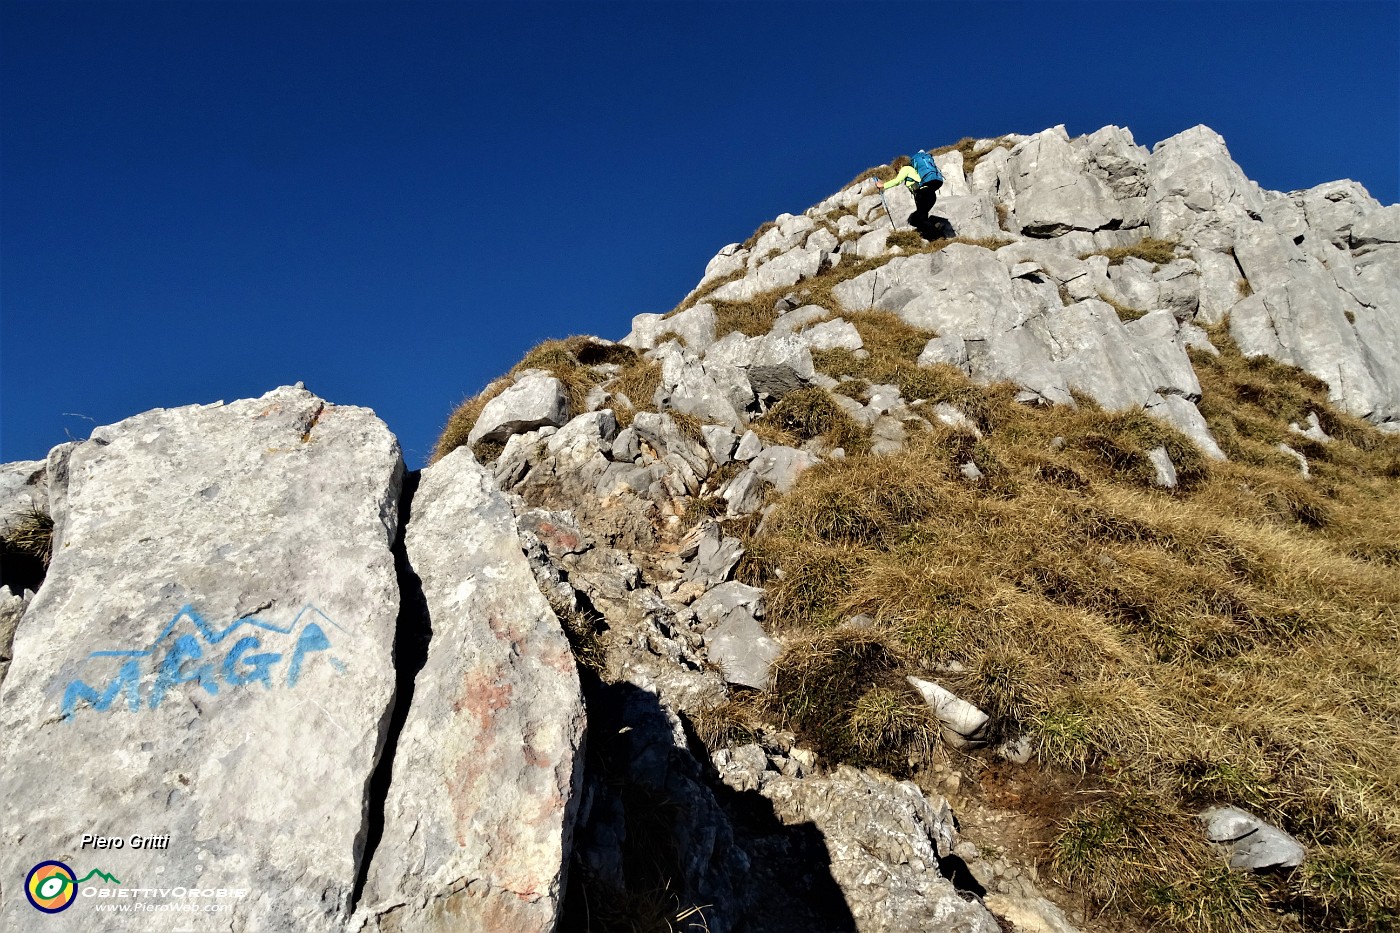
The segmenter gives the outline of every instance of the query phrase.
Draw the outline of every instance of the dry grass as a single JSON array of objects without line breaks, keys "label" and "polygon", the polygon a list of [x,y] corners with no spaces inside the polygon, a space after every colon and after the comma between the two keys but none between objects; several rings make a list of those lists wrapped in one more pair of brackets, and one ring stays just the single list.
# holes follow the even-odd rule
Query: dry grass
[{"label": "dry grass", "polygon": [[760,712],[750,698],[738,697],[697,711],[690,721],[696,736],[711,753],[720,749],[752,743],[758,740],[761,731]]},{"label": "dry grass", "polygon": [[1135,257],[1158,265],[1173,262],[1178,243],[1149,236],[1135,244],[1082,254],[1079,258],[1086,259],[1095,255],[1108,256],[1111,265],[1121,264],[1126,258]]},{"label": "dry grass", "polygon": [[928,753],[936,742],[937,724],[898,674],[903,661],[875,635],[853,631],[834,631],[796,640],[773,666],[770,699],[773,710],[785,723],[800,730],[819,754],[831,759],[884,768],[896,774],[908,772],[910,752]]},{"label": "dry grass", "polygon": [[754,426],[754,430],[769,429],[760,433],[766,443],[799,446],[806,441],[820,439],[828,449],[843,448],[848,454],[862,452],[870,447],[870,432],[858,423],[837,404],[825,390],[818,388],[805,388],[789,393],[763,416]]},{"label": "dry grass", "polygon": [[5,549],[37,558],[47,570],[52,556],[53,519],[46,513],[33,508],[20,514],[17,521],[4,536],[3,543]]},{"label": "dry grass", "polygon": [[760,293],[745,301],[712,301],[716,316],[716,338],[736,331],[748,336],[761,336],[769,333],[778,315],[776,303],[788,289],[775,289]]},{"label": "dry grass", "polygon": [[930,253],[937,252],[953,244],[961,244],[977,246],[994,251],[1015,241],[1008,238],[990,237],[981,238],[965,237],[955,237],[926,240],[917,230],[900,230],[890,234],[886,242],[892,246],[897,245],[906,253]]},{"label": "dry grass", "polygon": [[[1178,432],[1141,414],[1103,412],[1090,405],[1033,411],[946,370],[933,377],[937,392],[974,414],[985,436],[940,428],[913,436],[906,453],[880,458],[856,456],[814,468],[776,505],[739,571],[743,580],[768,587],[769,623],[788,634],[789,647],[776,666],[771,701],[783,719],[830,758],[900,768],[915,747],[891,703],[904,675],[957,661],[963,673],[933,677],[991,714],[997,737],[1027,736],[1044,764],[1087,774],[1102,791],[1060,802],[1067,810],[1048,862],[1060,879],[1097,900],[1169,928],[1199,931],[1380,930],[1393,928],[1400,910],[1400,582],[1400,442],[1334,410],[1318,380],[1275,362],[1243,359],[1222,329],[1211,335],[1222,356],[1196,358],[1205,396],[1201,407],[1233,462],[1210,463]],[[1299,837],[1310,850],[1305,869],[1278,877],[1229,872],[1200,835],[1193,814],[1213,802],[1245,806]],[[871,382],[898,381],[919,338],[887,319],[854,316],[872,352],[870,361],[828,355],[822,363]],[[1165,445],[1179,468],[1182,489],[1153,489],[1145,450]],[[1319,445],[1287,430],[1312,411],[1337,440]],[[1272,447],[1282,439],[1306,453],[1314,467],[1311,482]],[[856,633],[839,630],[842,620],[860,612],[876,618],[875,628]],[[993,481],[970,485],[956,469],[971,458]]]}]

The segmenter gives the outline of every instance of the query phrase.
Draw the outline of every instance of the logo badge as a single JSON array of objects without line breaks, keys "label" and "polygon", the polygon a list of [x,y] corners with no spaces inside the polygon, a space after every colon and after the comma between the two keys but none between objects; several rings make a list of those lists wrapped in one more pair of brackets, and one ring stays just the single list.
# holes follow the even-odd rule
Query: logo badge
[{"label": "logo badge", "polygon": [[44,861],[33,867],[27,875],[25,889],[28,900],[35,909],[47,913],[58,913],[71,906],[77,894],[75,873],[70,867],[60,861]]}]

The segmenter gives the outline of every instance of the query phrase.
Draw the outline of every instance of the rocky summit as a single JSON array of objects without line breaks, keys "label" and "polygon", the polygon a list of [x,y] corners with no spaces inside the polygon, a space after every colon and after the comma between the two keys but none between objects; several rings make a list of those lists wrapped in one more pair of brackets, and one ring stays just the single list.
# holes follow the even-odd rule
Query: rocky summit
[{"label": "rocky summit", "polygon": [[375,414],[284,386],[256,399],[142,413],[30,462],[0,465],[0,928],[18,930],[910,931],[1383,930],[1400,918],[1400,788],[1395,625],[1400,598],[1400,205],[1383,206],[1350,180],[1282,194],[1250,182],[1215,132],[1198,126],[1147,149],[1117,126],[1075,138],[1059,127],[934,149],[945,182],[927,217],[906,188],[878,189],[904,162],[874,167],[802,214],[785,214],[712,257],[693,291],[670,313],[639,313],[622,339],[549,340],[451,415],[430,467],[407,473],[395,438]]}]

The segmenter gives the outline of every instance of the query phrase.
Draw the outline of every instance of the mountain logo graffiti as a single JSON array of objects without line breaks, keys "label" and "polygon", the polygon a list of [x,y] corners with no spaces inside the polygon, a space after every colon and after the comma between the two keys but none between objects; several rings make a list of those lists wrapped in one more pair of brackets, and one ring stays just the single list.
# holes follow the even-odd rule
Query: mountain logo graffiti
[{"label": "mountain logo graffiti", "polygon": [[[80,706],[107,713],[118,706],[119,697],[130,712],[158,709],[171,689],[192,682],[210,696],[260,683],[264,689],[294,688],[313,659],[322,658],[338,675],[346,670],[345,663],[329,653],[333,646],[327,631],[347,632],[319,609],[309,604],[301,609],[289,625],[280,626],[251,615],[243,617],[222,628],[211,625],[190,604],[182,607],[147,648],[93,651],[83,663],[95,666],[100,675],[89,679],[74,678],[65,687],[62,703],[62,718],[70,723]],[[264,650],[280,646],[280,651]]]}]

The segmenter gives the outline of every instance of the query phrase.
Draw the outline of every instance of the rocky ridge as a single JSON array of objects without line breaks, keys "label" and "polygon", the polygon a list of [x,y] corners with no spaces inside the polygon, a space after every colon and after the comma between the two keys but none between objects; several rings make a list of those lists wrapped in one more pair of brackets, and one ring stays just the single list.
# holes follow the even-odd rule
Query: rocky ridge
[{"label": "rocky ridge", "polygon": [[[70,779],[84,809],[133,825],[153,808],[225,882],[254,892],[236,908],[233,929],[600,929],[624,913],[707,930],[998,930],[998,916],[1024,930],[1073,928],[1031,880],[977,861],[941,797],[872,769],[836,768],[778,724],[717,718],[735,691],[765,689],[786,637],[765,627],[765,590],[733,579],[745,551],[737,527],[755,527],[808,468],[849,453],[831,437],[777,444],[763,419],[787,399],[833,406],[869,435],[871,453],[901,451],[912,434],[940,425],[978,434],[976,412],[917,395],[912,384],[859,384],[829,362],[872,358],[858,324],[881,312],[922,337],[917,363],[988,383],[1009,379],[1019,403],[1142,411],[1183,434],[1208,459],[1226,456],[1197,407],[1202,390],[1188,350],[1213,351],[1206,329],[1224,323],[1242,351],[1296,365],[1325,381],[1334,404],[1387,430],[1400,429],[1400,215],[1348,181],[1288,194],[1264,191],[1245,177],[1214,133],[1199,126],[1146,151],[1119,127],[1072,139],[1061,129],[976,143],[937,157],[947,180],[936,209],[948,236],[928,242],[908,228],[913,198],[900,188],[886,195],[896,229],[867,179],[718,253],[679,311],[639,315],[620,344],[585,338],[493,384],[452,446],[401,494],[402,465],[392,438],[373,416],[285,388],[257,400],[142,415],[0,473],[0,513],[37,509],[53,518],[54,559],[36,595],[7,596],[0,617],[18,623],[0,701],[4,730],[6,874],[12,878],[83,832],[72,814],[44,809],[51,748],[63,744],[89,759]],[[938,685],[934,671],[913,683],[950,748],[980,743],[987,715]],[[197,663],[241,627],[264,639],[300,632],[275,662],[240,639],[214,665]],[[155,665],[88,676],[84,665],[113,650],[150,651]],[[1157,485],[1175,486],[1183,447],[1148,451]],[[355,634],[345,656],[338,636],[287,614],[308,605]],[[253,852],[231,826],[252,809],[273,841]],[[149,788],[157,772],[165,789],[122,810],[126,787]],[[30,908],[7,888],[0,917],[21,918]],[[147,863],[128,850],[110,864],[139,873]],[[218,788],[237,785],[243,806],[231,809]],[[89,754],[124,729],[109,759]]]}]

